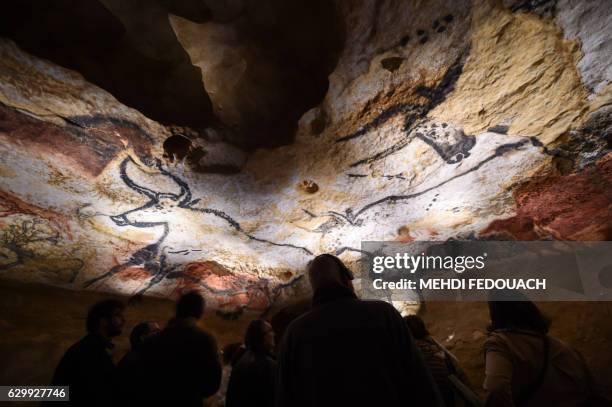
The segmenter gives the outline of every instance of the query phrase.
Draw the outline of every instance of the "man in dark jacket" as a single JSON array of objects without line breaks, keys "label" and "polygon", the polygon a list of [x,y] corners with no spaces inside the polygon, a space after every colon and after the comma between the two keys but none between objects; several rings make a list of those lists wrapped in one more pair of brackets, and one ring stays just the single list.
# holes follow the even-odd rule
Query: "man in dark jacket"
[{"label": "man in dark jacket", "polygon": [[283,339],[279,355],[279,367],[276,402],[277,407],[349,406],[353,407],[366,406],[404,407],[411,406],[439,406],[443,404],[433,381],[417,350],[400,314],[388,303],[380,301],[362,301],[356,297],[352,284],[352,274],[338,258],[330,255],[320,255],[309,264],[308,274],[313,291],[313,309],[290,323]]},{"label": "man in dark jacket", "polygon": [[[124,306],[121,302],[114,300],[107,300],[95,304],[88,312],[86,326],[88,333],[84,338],[69,348],[59,363],[54,374],[51,385],[56,386],[69,386],[69,396],[70,400],[66,405],[77,406],[109,406],[115,367],[114,363],[109,353],[114,346],[111,339],[121,333],[124,322],[123,312]],[[53,403],[43,405],[54,405]]]},{"label": "man in dark jacket", "polygon": [[125,382],[119,387],[131,389],[130,394],[122,394],[127,399],[121,400],[122,404],[144,405],[183,406],[196,406],[201,407],[203,399],[214,395],[220,386],[221,374],[221,366],[215,339],[197,326],[198,320],[202,317],[205,304],[201,295],[195,291],[183,295],[177,303],[176,315],[161,332],[144,341],[131,360],[122,365],[121,377],[134,382],[134,387]]}]

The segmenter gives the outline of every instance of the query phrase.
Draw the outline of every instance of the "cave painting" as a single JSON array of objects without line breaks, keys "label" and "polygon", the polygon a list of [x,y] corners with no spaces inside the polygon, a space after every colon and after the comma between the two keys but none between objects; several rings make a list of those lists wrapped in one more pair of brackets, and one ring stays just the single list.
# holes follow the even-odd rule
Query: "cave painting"
[{"label": "cave painting", "polygon": [[[313,253],[307,248],[286,243],[280,243],[258,237],[245,231],[237,221],[223,211],[216,209],[198,207],[200,199],[193,199],[191,189],[185,181],[164,169],[160,160],[156,160],[154,166],[160,176],[170,181],[180,189],[178,193],[159,191],[140,185],[128,175],[128,165],[138,169],[137,161],[129,156],[121,162],[119,168],[120,178],[127,187],[148,199],[145,204],[109,217],[117,227],[130,227],[146,229],[155,228],[161,231],[161,236],[154,242],[133,252],[128,259],[113,267],[108,271],[84,282],[84,287],[88,287],[126,271],[137,276],[133,269],[142,270],[144,274],[140,273],[141,278],[150,280],[133,295],[137,298],[164,279],[181,279],[178,291],[190,288],[204,288],[210,295],[218,297],[219,309],[229,309],[226,315],[233,315],[244,307],[267,311],[283,289],[294,286],[300,279],[301,275],[287,283],[274,285],[269,279],[257,279],[247,276],[239,276],[223,271],[223,267],[209,261],[186,261],[186,256],[190,254],[200,258],[211,252],[209,246],[215,246],[215,240],[211,237],[188,248],[180,247],[184,237],[171,236],[176,233],[173,220],[194,219],[188,215],[194,214],[199,225],[230,228],[252,241],[268,245],[288,248],[308,256]],[[241,247],[235,241],[232,247]]]},{"label": "cave painting", "polygon": [[44,281],[52,283],[73,283],[85,264],[80,257],[86,255],[78,244],[75,244],[65,217],[59,214],[35,206],[25,202],[13,195],[4,191],[0,191],[0,274],[5,275],[18,275],[21,279],[29,281]]},{"label": "cave painting", "polygon": [[[237,158],[236,149],[220,141],[227,136],[220,127],[198,141],[198,157],[182,154],[193,135],[176,126],[161,125],[124,106],[98,88],[67,75],[48,75],[65,70],[8,46],[7,60],[20,68],[26,60],[28,68],[8,71],[10,89],[0,81],[0,115],[4,125],[0,135],[0,275],[23,280],[32,271],[32,281],[57,283],[63,286],[115,292],[137,298],[142,295],[173,297],[186,290],[197,289],[205,295],[210,307],[230,319],[249,309],[261,312],[308,294],[303,269],[313,255],[324,252],[340,254],[353,268],[361,253],[361,240],[409,241],[479,238],[493,221],[516,216],[512,190],[548,164],[555,151],[547,141],[538,142],[539,131],[548,125],[516,127],[514,111],[491,103],[486,118],[469,120],[475,105],[469,96],[464,116],[460,104],[482,67],[478,60],[482,53],[469,28],[488,27],[488,21],[470,20],[471,12],[458,3],[456,9],[432,10],[433,14],[379,27],[381,34],[362,40],[362,33],[347,31],[347,47],[331,79],[328,94],[317,108],[320,123],[315,123],[307,112],[298,125],[295,143],[272,150],[256,150]],[[1,193],[7,193],[35,207],[4,210]],[[493,86],[498,103],[528,100],[521,92],[510,95]],[[504,75],[515,66],[497,64],[493,73]],[[539,205],[517,219],[540,217]],[[546,59],[534,71],[556,67]],[[11,73],[30,70],[39,74],[30,76]],[[517,74],[517,87],[527,83]],[[231,165],[232,171],[218,171]]]},{"label": "cave painting", "polygon": [[[349,202],[323,196],[329,185],[319,186],[316,173],[312,181],[306,177],[306,188],[293,188],[294,193],[302,193],[300,202],[291,192],[267,197],[281,208],[297,207],[303,219],[287,222],[278,217],[279,213],[263,205],[257,212],[239,213],[237,205],[219,194],[204,178],[177,175],[180,163],[165,163],[127,148],[113,159],[107,157],[108,164],[92,185],[91,178],[83,178],[83,192],[67,191],[64,202],[78,206],[77,219],[84,232],[91,235],[92,248],[99,243],[104,247],[99,253],[84,253],[66,244],[73,241],[61,228],[54,232],[56,223],[47,221],[40,211],[28,215],[41,221],[12,219],[3,230],[1,271],[16,269],[32,269],[46,263],[47,274],[62,276],[53,281],[86,288],[119,291],[137,298],[144,294],[172,296],[189,289],[204,291],[211,307],[227,318],[238,317],[245,309],[266,313],[279,300],[303,294],[306,284],[300,273],[314,253],[325,252],[361,254],[360,241],[390,239],[407,222],[417,220],[429,211],[459,213],[469,204],[489,199],[499,188],[484,191],[482,195],[449,203],[457,194],[457,189],[476,184],[490,173],[489,163],[504,156],[494,167],[502,173],[518,161],[532,162],[548,150],[532,139],[490,132],[481,139],[479,135],[467,135],[453,124],[428,118],[426,114],[452,87],[452,80],[461,69],[456,65],[438,86],[419,90],[430,102],[425,105],[399,105],[384,112],[352,134],[336,139],[336,144],[345,145],[367,141],[395,115],[404,114],[403,127],[396,133],[399,140],[383,143],[383,149],[360,163],[348,164],[344,176],[338,176],[339,187],[348,189],[373,176],[371,167],[377,165],[402,171],[405,160],[414,158],[415,147],[423,147],[432,161],[421,182],[413,181],[411,170],[384,175],[367,188],[359,187]],[[238,189],[254,190],[258,181],[247,173],[234,176],[210,175],[209,181],[230,183]],[[30,164],[21,157],[11,155],[10,168],[27,168]],[[110,183],[116,192],[96,195],[96,184]],[[277,264],[258,266],[261,256],[288,259]],[[98,220],[88,225],[85,210],[91,209]],[[301,202],[318,202],[316,207],[299,209]],[[252,225],[262,222],[274,225],[272,230]],[[238,195],[240,200],[260,199],[246,194]],[[91,202],[91,196],[101,196],[103,203]],[[55,199],[56,189],[45,193]],[[253,200],[248,209],[260,205]],[[28,180],[36,174],[21,176]]]},{"label": "cave painting", "polygon": [[[405,136],[402,141],[350,164],[351,168],[374,162],[383,159],[407,146],[412,140],[412,130],[422,122],[430,111],[445,100],[447,96],[454,88],[456,82],[462,72],[464,60],[469,53],[469,48],[463,52],[446,72],[438,84],[432,87],[421,85],[415,89],[416,94],[427,100],[425,104],[407,103],[400,103],[385,109],[371,121],[352,133],[335,139],[337,143],[344,143],[365,136],[398,115],[404,115],[402,129]],[[430,143],[444,158],[448,154],[442,146],[445,143],[437,143],[436,138],[420,133],[414,135]],[[469,151],[469,142],[466,146]],[[452,159],[453,155],[447,158]]]},{"label": "cave painting", "polygon": [[[380,152],[350,165],[350,170],[363,164],[390,159],[398,155],[415,140],[419,140],[432,149],[449,168],[448,177],[432,176],[430,185],[422,188],[415,188],[409,193],[402,194],[393,189],[393,194],[387,194],[358,206],[348,207],[342,211],[332,210],[318,214],[304,209],[309,218],[327,218],[324,222],[309,231],[325,234],[337,228],[347,227],[355,229],[364,226],[365,222],[380,222],[381,214],[377,213],[381,206],[410,201],[425,195],[434,194],[425,211],[429,211],[431,205],[445,197],[440,197],[441,189],[451,183],[479,171],[492,161],[502,157],[507,157],[512,153],[530,150],[540,156],[555,155],[534,137],[501,137],[503,133],[490,130],[483,136],[482,141],[477,145],[478,137],[464,134],[463,130],[450,123],[440,122],[426,118],[416,118],[413,106],[406,110],[404,105],[383,112],[371,122],[352,134],[339,138],[336,142],[345,142],[375,133],[375,131],[394,115],[405,113],[403,132],[406,136],[394,145],[385,148]],[[382,178],[390,181],[399,180],[410,184],[409,176],[402,173],[391,175],[382,175]],[[369,173],[346,172],[346,175],[357,182],[361,179],[367,179],[373,175]],[[342,246],[335,249],[336,253],[341,253],[347,250],[360,251],[352,247]],[[474,151],[477,151],[476,157],[468,161]],[[456,207],[452,209],[456,212],[461,208]],[[373,215],[365,216],[374,211]]]},{"label": "cave painting", "polygon": [[[369,182],[376,176],[372,168],[376,165],[386,168],[402,169],[395,163],[400,163],[403,151],[418,140],[433,150],[448,168],[440,174],[433,173],[418,185],[412,185],[410,171],[377,176],[392,183],[388,189],[382,186],[380,197],[373,191],[359,200],[359,204],[341,209],[336,208],[320,212],[304,209],[307,220],[324,219],[324,221],[306,229],[314,233],[325,235],[341,229],[350,229],[340,233],[345,236],[359,236],[363,239],[375,237],[371,230],[362,232],[358,229],[371,229],[371,224],[378,224],[381,232],[385,227],[398,229],[401,225],[385,225],[384,218],[392,216],[382,207],[410,201],[427,196],[429,200],[423,212],[427,212],[436,203],[452,198],[445,194],[444,188],[451,190],[463,182],[470,189],[467,178],[471,177],[477,180],[486,169],[488,163],[502,157],[510,162],[516,159],[510,157],[514,151],[525,154],[538,162],[545,155],[555,155],[534,137],[504,137],[506,132],[499,130],[505,126],[497,126],[481,135],[466,135],[463,130],[450,123],[427,117],[433,108],[445,101],[462,72],[465,56],[470,50],[466,49],[446,72],[436,86],[431,87],[420,85],[415,92],[425,99],[425,103],[402,103],[383,109],[371,120],[353,132],[335,139],[335,143],[343,145],[365,143],[369,146],[376,146],[378,150],[349,164],[345,175],[356,183],[363,179]],[[391,143],[381,140],[382,147],[370,140],[386,125],[397,116],[401,116],[400,137]],[[357,252],[358,239],[347,239],[355,242],[350,245],[339,244],[332,248],[337,254],[348,250]],[[455,213],[464,209],[459,205],[447,209]],[[397,180],[408,184],[397,188]],[[412,206],[423,206],[422,200]],[[364,148],[356,151],[372,151]],[[476,186],[479,181],[472,180]],[[435,230],[430,236],[436,236]]]},{"label": "cave painting", "polygon": [[72,283],[84,266],[84,262],[62,247],[63,236],[50,224],[39,218],[20,216],[24,218],[18,223],[7,225],[0,234],[0,273],[11,270],[21,273],[23,279],[30,280],[36,274],[41,274],[43,279],[51,282],[56,281]]},{"label": "cave painting", "polygon": [[[324,252],[361,254],[360,241],[394,239],[396,232],[406,224],[424,218],[430,209],[446,217],[455,215],[499,193],[499,186],[489,179],[496,173],[516,173],[526,161],[532,163],[551,153],[534,139],[491,132],[468,136],[454,124],[429,118],[426,113],[453,86],[446,79],[446,85],[420,89],[432,102],[426,106],[402,105],[384,112],[352,134],[335,140],[340,145],[359,144],[374,136],[384,126],[394,129],[389,119],[403,113],[404,120],[396,139],[381,143],[384,147],[361,164],[348,164],[343,175],[336,177],[337,187],[353,193],[350,201],[340,201],[323,195],[331,185],[324,184],[311,192],[293,188],[300,201],[290,192],[247,203],[249,208],[261,206],[257,211],[241,213],[237,204],[217,194],[216,187],[225,181],[239,189],[254,190],[258,181],[246,173],[233,176],[211,175],[205,178],[178,176],[180,163],[163,164],[158,160],[134,154],[128,149],[109,164],[95,183],[108,182],[117,192],[103,195],[102,204],[91,200],[92,192],[70,195],[78,207],[77,217],[84,232],[93,234],[92,242],[107,242],[97,234],[102,230],[112,241],[108,249],[92,255],[61,246],[71,241],[63,230],[35,211],[28,215],[42,221],[17,222],[15,218],[3,230],[1,271],[48,263],[47,274],[62,276],[58,281],[86,288],[119,291],[136,298],[144,294],[172,296],[190,289],[202,290],[213,309],[226,318],[238,317],[245,309],[266,313],[275,303],[304,293],[306,283],[300,273],[314,253]],[[269,198],[280,208],[297,208],[303,218],[286,223],[265,203]],[[420,176],[404,165],[418,160],[418,148],[429,163]],[[372,179],[374,165],[399,171]],[[477,195],[464,197],[461,190],[479,184]],[[277,264],[258,265],[263,256],[281,258]],[[16,155],[10,162],[14,169],[29,165]],[[88,224],[86,210],[92,210],[96,219]],[[300,209],[301,202],[317,202],[313,206]],[[239,194],[240,201],[260,198]],[[372,183],[370,187],[362,188],[363,182]],[[259,223],[274,225],[272,230]],[[53,250],[57,258],[49,257]]]}]

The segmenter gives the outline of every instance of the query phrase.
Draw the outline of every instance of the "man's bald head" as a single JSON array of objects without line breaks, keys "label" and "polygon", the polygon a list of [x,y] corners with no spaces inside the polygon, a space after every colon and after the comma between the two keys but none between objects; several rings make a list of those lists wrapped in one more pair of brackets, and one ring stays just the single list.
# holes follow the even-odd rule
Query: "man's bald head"
[{"label": "man's bald head", "polygon": [[353,274],[344,264],[339,258],[330,254],[323,254],[318,256],[310,262],[307,269],[310,283],[314,293],[315,292],[320,289],[342,286],[353,290],[352,279],[353,281]]}]

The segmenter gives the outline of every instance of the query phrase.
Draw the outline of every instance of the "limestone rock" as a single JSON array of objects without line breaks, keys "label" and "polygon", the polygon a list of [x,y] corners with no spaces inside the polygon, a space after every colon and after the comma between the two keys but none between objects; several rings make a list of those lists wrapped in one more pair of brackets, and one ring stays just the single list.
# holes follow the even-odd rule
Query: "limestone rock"
[{"label": "limestone rock", "polygon": [[450,97],[448,103],[438,106],[431,114],[437,118],[461,123],[467,132],[477,132],[498,124],[509,125],[508,134],[536,137],[547,145],[569,130],[572,124],[581,118],[584,110],[586,93],[576,69],[579,53],[578,44],[564,40],[560,29],[549,21],[529,13],[514,13],[500,7],[482,5],[474,8],[472,23],[473,38],[470,56],[456,85],[456,90]]},{"label": "limestone rock", "polygon": [[612,15],[609,11],[610,4],[606,0],[594,1],[560,0],[556,7],[557,12],[556,21],[563,30],[566,38],[573,40],[579,40],[582,56],[577,65],[581,75],[584,86],[595,94],[600,93],[612,80],[612,66],[607,62],[612,52],[612,40],[610,36],[609,28],[612,24]]},{"label": "limestone rock", "polygon": [[199,131],[213,123],[211,103],[201,83],[201,72],[190,63],[189,57],[176,38],[168,22],[168,12],[198,22],[210,19],[210,13],[203,1],[169,1],[147,0],[118,1],[112,0],[51,0],[42,2],[35,0],[4,1],[0,21],[0,37],[10,38],[27,52],[66,68],[77,71],[90,82],[108,91],[123,104],[136,109],[148,117],[166,125],[188,126]]},{"label": "limestone rock", "polygon": [[81,75],[24,53],[11,41],[3,39],[0,42],[0,54],[2,61],[0,68],[0,102],[6,106],[26,113],[43,120],[62,125],[67,122],[81,127],[96,126],[93,116],[103,123],[104,118],[112,118],[117,122],[130,122],[159,137],[168,135],[167,131],[157,123],[146,118],[140,113],[121,104],[110,94],[88,83]]},{"label": "limestone rock", "polygon": [[176,35],[188,53],[193,64],[201,69],[204,86],[210,96],[215,114],[223,124],[234,130],[234,137],[229,140],[247,148],[263,146],[271,147],[292,142],[298,119],[303,113],[317,104],[324,95],[327,85],[327,76],[332,70],[342,45],[341,24],[331,3],[324,1],[298,1],[264,0],[256,4],[245,1],[223,2],[208,2],[219,20],[199,23],[175,16],[170,16],[170,21]]}]

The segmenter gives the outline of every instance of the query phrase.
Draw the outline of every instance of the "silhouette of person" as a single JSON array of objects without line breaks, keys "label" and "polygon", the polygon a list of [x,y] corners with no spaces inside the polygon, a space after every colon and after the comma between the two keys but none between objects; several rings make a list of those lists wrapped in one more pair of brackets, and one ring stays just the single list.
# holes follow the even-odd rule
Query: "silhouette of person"
[{"label": "silhouette of person", "polygon": [[137,395],[137,405],[197,406],[201,407],[203,399],[212,396],[219,389],[222,371],[216,341],[210,334],[200,329],[197,325],[203,314],[205,306],[204,298],[195,290],[182,296],[177,303],[175,316],[162,331],[143,342],[128,370],[128,376],[133,377],[136,384],[131,392]]},{"label": "silhouette of person", "polygon": [[607,406],[611,405],[599,387],[595,384],[584,359],[578,352],[560,340],[548,335],[550,320],[543,315],[536,305],[520,292],[502,290],[491,292],[488,301],[491,323],[488,328],[489,334],[484,344],[485,360],[485,381],[483,387],[487,391],[485,405],[499,407],[520,405],[524,406],[561,405],[570,407],[577,406]]},{"label": "silhouette of person", "polygon": [[133,369],[139,358],[141,349],[145,341],[161,331],[157,322],[144,321],[138,324],[132,330],[130,336],[130,343],[131,349],[124,356],[117,365],[117,370],[115,375],[114,390],[115,403],[123,402],[124,403],[131,398],[136,397],[131,389],[143,387],[135,385],[139,377]]},{"label": "silhouette of person", "polygon": [[274,333],[271,325],[263,320],[254,320],[249,324],[245,336],[245,343],[246,351],[240,358],[232,369],[226,397],[226,407],[239,407],[243,406],[262,407],[272,407],[274,403],[274,395],[277,365],[272,355],[275,344]]},{"label": "silhouette of person", "polygon": [[[74,406],[106,406],[110,405],[115,367],[110,351],[114,346],[110,339],[121,334],[125,321],[123,316],[124,304],[115,300],[106,300],[94,304],[88,312],[86,323],[87,335],[68,349],[58,364],[51,382],[52,386],[69,386],[69,396],[70,400],[67,405]],[[42,403],[44,406],[53,404]]]},{"label": "silhouette of person", "polygon": [[153,321],[147,321],[137,324],[132,330],[130,336],[130,341],[131,351],[136,351],[141,346],[144,341],[153,336],[161,331],[158,323]]},{"label": "silhouette of person", "polygon": [[336,256],[325,254],[316,257],[308,266],[308,275],[313,291],[312,309],[292,322],[287,328],[280,347],[276,407],[367,406],[439,406],[444,404],[428,370],[415,347],[413,340],[400,314],[388,303],[381,301],[364,301],[357,298],[352,285],[353,274]]}]

